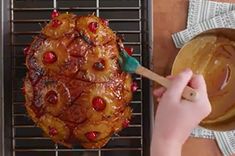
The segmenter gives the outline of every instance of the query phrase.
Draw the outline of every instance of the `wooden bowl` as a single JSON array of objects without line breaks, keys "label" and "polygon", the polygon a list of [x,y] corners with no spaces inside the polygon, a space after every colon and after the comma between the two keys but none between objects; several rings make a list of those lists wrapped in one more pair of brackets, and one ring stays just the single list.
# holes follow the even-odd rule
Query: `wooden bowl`
[{"label": "wooden bowl", "polygon": [[188,67],[192,69],[194,73],[202,74],[206,80],[209,98],[212,106],[212,113],[199,124],[206,128],[213,130],[217,130],[222,131],[235,129],[235,29],[215,29],[203,33],[197,36],[185,45],[180,51],[176,57],[173,65],[172,72],[173,75],[178,73],[184,69]]}]

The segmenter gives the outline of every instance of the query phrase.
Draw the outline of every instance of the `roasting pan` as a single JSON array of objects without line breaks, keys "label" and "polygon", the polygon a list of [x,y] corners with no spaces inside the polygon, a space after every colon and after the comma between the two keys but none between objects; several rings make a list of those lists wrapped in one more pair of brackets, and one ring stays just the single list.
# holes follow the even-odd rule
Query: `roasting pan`
[{"label": "roasting pan", "polygon": [[125,44],[135,49],[134,55],[146,67],[150,68],[150,61],[152,49],[152,4],[151,0],[2,0],[0,4],[1,13],[0,38],[0,107],[0,152],[2,156],[81,156],[137,156],[149,156],[150,139],[153,114],[153,106],[150,93],[150,82],[139,76],[133,75],[134,79],[138,82],[139,88],[133,99],[132,104],[134,115],[130,127],[121,132],[117,135],[113,136],[109,143],[103,149],[84,149],[77,145],[71,149],[55,144],[48,138],[43,136],[42,131],[34,125],[32,121],[28,118],[24,108],[24,98],[21,92],[22,80],[26,72],[26,68],[24,65],[24,57],[22,49],[29,44],[33,36],[38,34],[45,22],[49,21],[51,11],[56,8],[61,12],[69,11],[78,14],[90,14],[94,12],[97,15],[109,19],[111,28],[119,34],[125,34]]}]

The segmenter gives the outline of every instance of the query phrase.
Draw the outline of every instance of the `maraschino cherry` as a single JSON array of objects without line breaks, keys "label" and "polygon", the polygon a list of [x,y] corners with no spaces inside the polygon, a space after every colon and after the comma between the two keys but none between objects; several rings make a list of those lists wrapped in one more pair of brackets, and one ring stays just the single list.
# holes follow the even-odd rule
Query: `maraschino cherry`
[{"label": "maraschino cherry", "polygon": [[25,92],[25,87],[22,87],[21,90],[24,95],[25,95],[26,91]]},{"label": "maraschino cherry", "polygon": [[54,9],[51,14],[51,18],[54,19],[54,18],[59,16],[59,12],[55,9]]},{"label": "maraschino cherry", "polygon": [[55,28],[59,27],[62,23],[61,21],[57,19],[53,19],[52,22],[52,27]]},{"label": "maraschino cherry", "polygon": [[55,53],[52,51],[46,51],[43,55],[43,63],[46,64],[51,64],[57,61],[57,57]]},{"label": "maraschino cherry", "polygon": [[96,33],[97,30],[99,26],[100,25],[96,22],[91,22],[88,26],[89,30],[94,33]]},{"label": "maraschino cherry", "polygon": [[102,22],[107,26],[109,26],[109,21],[106,19],[102,19]]},{"label": "maraschino cherry", "polygon": [[126,52],[127,52],[129,56],[132,56],[134,49],[132,48],[126,47],[124,48]]},{"label": "maraschino cherry", "polygon": [[135,82],[133,82],[131,86],[131,90],[132,92],[136,92],[138,88],[138,84]]},{"label": "maraschino cherry", "polygon": [[30,49],[29,45],[28,47],[25,47],[23,51],[24,51],[24,54],[25,56],[29,54],[30,50]]},{"label": "maraschino cherry", "polygon": [[94,69],[100,71],[104,70],[105,68],[105,60],[102,59],[100,60],[99,61],[94,63],[93,66]]},{"label": "maraschino cherry", "polygon": [[125,128],[129,127],[130,122],[127,118],[123,123],[122,125],[124,129]]},{"label": "maraschino cherry", "polygon": [[103,111],[106,107],[106,103],[103,98],[99,97],[95,97],[92,101],[92,104],[93,108],[97,111]]},{"label": "maraschino cherry", "polygon": [[57,129],[52,127],[49,127],[49,135],[52,136],[56,136],[58,133]]},{"label": "maraschino cherry", "polygon": [[95,141],[97,139],[99,132],[93,131],[89,132],[88,131],[85,135],[88,140],[91,141]]},{"label": "maraschino cherry", "polygon": [[56,104],[58,101],[58,97],[56,92],[51,90],[51,91],[48,92],[45,97],[47,102],[51,104]]}]

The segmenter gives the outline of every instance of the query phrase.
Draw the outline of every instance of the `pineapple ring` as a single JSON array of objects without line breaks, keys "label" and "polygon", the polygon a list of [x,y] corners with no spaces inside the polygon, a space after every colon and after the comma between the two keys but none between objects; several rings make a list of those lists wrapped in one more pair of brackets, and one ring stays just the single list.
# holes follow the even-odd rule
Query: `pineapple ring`
[{"label": "pineapple ring", "polygon": [[24,81],[25,97],[25,104],[26,110],[30,118],[36,123],[38,122],[37,114],[35,113],[31,107],[32,106],[33,94],[33,88],[31,83],[29,79],[28,80],[28,75],[27,75]]},{"label": "pineapple ring", "polygon": [[124,103],[129,103],[132,99],[132,89],[131,91],[132,81],[133,83],[131,75],[122,73],[124,74],[124,81],[123,85],[124,83],[123,87],[124,89],[123,96],[122,96],[124,101],[126,102]]},{"label": "pineapple ring", "polygon": [[59,119],[48,114],[44,114],[39,120],[38,125],[44,131],[46,135],[51,137],[53,141],[57,142],[58,143],[63,142],[61,143],[65,142],[65,140],[69,138],[70,134],[70,130],[69,129],[63,121]]},{"label": "pineapple ring", "polygon": [[[96,142],[108,137],[109,136],[112,134],[112,128],[110,122],[106,121],[101,121],[97,122],[87,122],[76,127],[73,132],[76,138],[83,143],[84,142]],[[92,141],[87,138],[86,135],[88,133],[93,131],[98,133],[96,138]]]},{"label": "pineapple ring", "polygon": [[105,138],[96,142],[84,142],[80,144],[83,146],[83,147],[88,149],[101,148],[105,145],[107,144],[107,143],[110,139],[110,137],[106,137],[108,138]]},{"label": "pineapple ring", "polygon": [[[107,43],[112,40],[116,40],[116,36],[110,28],[106,26],[104,22],[99,18],[93,15],[89,15],[91,16],[82,16],[77,19],[76,23],[76,27],[77,31],[81,34],[88,43],[91,42],[90,44],[99,45],[103,45]],[[91,30],[90,24],[93,23],[97,24],[95,30]]]},{"label": "pineapple ring", "polygon": [[25,98],[25,104],[27,105],[31,105],[32,104],[33,96],[33,87],[30,80],[29,81],[29,77],[27,73],[25,80],[24,81]]},{"label": "pineapple ring", "polygon": [[124,111],[121,113],[120,113],[118,117],[116,117],[112,123],[113,123],[112,127],[113,127],[114,132],[116,132],[116,133],[120,131],[124,128],[126,127],[123,127],[123,123],[127,120],[129,121],[130,120],[132,115],[132,111],[131,107],[126,107]]},{"label": "pineapple ring", "polygon": [[26,104],[27,105],[25,105],[28,116],[32,119],[34,123],[37,123],[38,122],[38,118],[37,115],[30,106]]},{"label": "pineapple ring", "polygon": [[68,41],[61,40],[59,44],[57,40],[45,40],[43,46],[39,47],[33,55],[27,57],[26,62],[26,64],[29,69],[33,69],[42,73],[45,73],[45,71],[51,74],[55,74],[57,73],[68,76],[76,74],[78,70],[78,66],[79,62],[78,58],[73,57],[69,56],[69,53],[67,52],[66,45]]},{"label": "pineapple ring", "polygon": [[[93,60],[88,60],[86,64],[85,64],[81,67],[82,69],[78,71],[76,76],[78,80],[79,79],[84,81],[93,82],[102,83],[107,82],[111,79],[117,76],[118,72],[118,65],[117,60],[109,60],[105,58],[103,58],[97,59],[97,58]],[[93,65],[101,62],[105,62],[105,66],[103,70],[101,71],[95,70],[93,67]],[[92,56],[92,57],[96,58],[93,56]]]},{"label": "pineapple ring", "polygon": [[[89,89],[84,91],[77,101],[78,104],[82,105],[82,107],[87,108],[87,116],[89,120],[95,121],[99,121],[103,119],[104,118],[110,118],[116,114],[114,113],[118,113],[124,106],[123,103],[120,99],[116,98],[115,94],[119,94],[120,90],[116,90],[107,86],[103,84],[95,84]],[[106,106],[101,106],[101,111],[100,111],[96,109],[95,108],[93,104],[94,102],[92,101],[96,98],[100,98],[104,101],[105,105]]]},{"label": "pineapple ring", "polygon": [[[65,47],[61,44],[58,44],[58,41],[48,40],[46,40],[43,46],[41,46],[34,54],[35,59],[36,57],[36,64],[38,64],[41,68],[46,70],[48,72],[54,72],[58,73],[62,70],[61,69],[69,59],[69,56],[67,52]],[[45,63],[43,62],[45,54],[49,52],[54,53],[56,60],[54,60],[54,62],[49,63]]]},{"label": "pineapple ring", "polygon": [[82,80],[94,82],[106,82],[110,80],[111,78],[116,77],[119,71],[119,65],[117,60],[118,54],[117,50],[116,48],[110,49],[112,48],[96,47],[91,50],[86,56],[84,64],[79,67],[79,70],[77,74],[77,78]]},{"label": "pineapple ring", "polygon": [[[43,107],[41,108],[47,112],[47,113],[51,113],[52,115],[57,116],[64,110],[64,108],[71,104],[71,98],[70,93],[68,89],[65,84],[59,81],[55,81],[48,78],[49,79],[42,79],[35,87],[35,98],[34,96],[35,101],[35,105],[40,107],[41,106]],[[49,95],[51,92],[52,96],[56,96],[55,99]]]},{"label": "pineapple ring", "polygon": [[[57,17],[56,17],[48,24],[45,27],[42,31],[43,34],[51,38],[56,39],[64,35],[64,34],[68,34],[74,31],[76,18],[76,15],[72,14],[62,14]],[[53,23],[58,22],[58,26],[57,26]]]},{"label": "pineapple ring", "polygon": [[117,99],[121,100],[124,104],[128,104],[131,101],[132,97],[132,93],[131,89],[132,81],[131,75],[128,74],[123,72],[118,75],[118,77],[116,77],[112,80],[108,82],[107,82],[106,86],[109,86],[109,88],[112,88],[112,91]]}]

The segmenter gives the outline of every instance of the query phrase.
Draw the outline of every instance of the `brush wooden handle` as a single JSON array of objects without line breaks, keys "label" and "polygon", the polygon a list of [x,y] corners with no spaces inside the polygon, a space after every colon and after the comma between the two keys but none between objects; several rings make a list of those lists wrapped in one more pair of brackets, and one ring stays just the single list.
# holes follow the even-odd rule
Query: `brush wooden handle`
[{"label": "brush wooden handle", "polygon": [[[142,66],[140,66],[136,69],[135,73],[136,73],[156,82],[167,88],[168,88],[170,84],[170,80],[169,80],[166,78],[157,74],[146,68]],[[197,95],[197,92],[192,88],[188,86],[186,86],[183,92],[182,97],[188,100],[193,101],[194,101]]]}]

